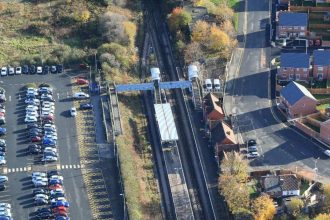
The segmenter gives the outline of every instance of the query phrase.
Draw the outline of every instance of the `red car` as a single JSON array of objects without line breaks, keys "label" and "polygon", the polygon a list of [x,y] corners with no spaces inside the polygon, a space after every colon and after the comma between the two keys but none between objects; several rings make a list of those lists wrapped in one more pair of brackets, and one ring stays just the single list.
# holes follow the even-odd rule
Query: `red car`
[{"label": "red car", "polygon": [[52,210],[53,213],[63,212],[67,212],[68,211],[66,207],[62,206],[58,206],[60,207],[57,207],[53,209]]},{"label": "red car", "polygon": [[48,115],[46,116],[42,116],[43,121],[44,120],[48,120],[53,121],[55,117],[53,116],[55,115]]},{"label": "red car", "polygon": [[68,217],[68,216],[67,212],[59,211],[61,212],[57,212],[53,214],[56,216],[61,216]]},{"label": "red car", "polygon": [[5,113],[4,112],[0,112],[0,117],[4,117],[5,115]]},{"label": "red car", "polygon": [[38,136],[33,137],[31,138],[31,142],[40,142],[42,138]]},{"label": "red car", "polygon": [[84,85],[89,83],[89,81],[85,79],[81,78],[79,78],[76,80],[76,84],[80,85]]},{"label": "red car", "polygon": [[53,185],[49,186],[49,189],[52,190],[59,189],[63,189],[62,185],[58,184]]}]

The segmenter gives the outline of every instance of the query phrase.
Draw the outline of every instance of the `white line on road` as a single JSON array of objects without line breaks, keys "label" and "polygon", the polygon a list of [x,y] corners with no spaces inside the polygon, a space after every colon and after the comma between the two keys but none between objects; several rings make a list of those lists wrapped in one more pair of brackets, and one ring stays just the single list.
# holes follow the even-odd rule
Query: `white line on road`
[{"label": "white line on road", "polygon": [[11,100],[11,96],[8,97],[9,103]]},{"label": "white line on road", "polygon": [[68,169],[68,165],[65,165],[65,168]]}]

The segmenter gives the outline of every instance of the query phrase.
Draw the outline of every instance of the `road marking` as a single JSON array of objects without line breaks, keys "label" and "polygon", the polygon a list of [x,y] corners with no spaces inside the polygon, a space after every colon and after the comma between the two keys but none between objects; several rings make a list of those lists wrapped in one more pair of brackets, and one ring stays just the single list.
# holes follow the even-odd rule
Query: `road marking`
[{"label": "road marking", "polygon": [[76,169],[76,165],[73,165],[73,168]]},{"label": "road marking", "polygon": [[23,170],[23,168],[19,168],[19,171],[22,172]]},{"label": "road marking", "polygon": [[8,97],[9,103],[11,100],[11,96]]},{"label": "road marking", "polygon": [[57,93],[57,97],[59,100],[59,93]]},{"label": "road marking", "polygon": [[65,165],[65,168],[68,169],[68,165]]},{"label": "road marking", "polygon": [[21,100],[21,96],[22,95],[18,94],[18,100]]}]

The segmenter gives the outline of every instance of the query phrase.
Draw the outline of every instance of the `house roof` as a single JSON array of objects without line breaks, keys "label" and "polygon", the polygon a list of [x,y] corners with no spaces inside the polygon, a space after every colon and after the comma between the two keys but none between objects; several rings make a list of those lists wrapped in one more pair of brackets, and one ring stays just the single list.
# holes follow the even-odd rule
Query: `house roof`
[{"label": "house roof", "polygon": [[280,66],[286,68],[309,68],[310,63],[309,62],[309,55],[304,53],[281,53],[281,62]]},{"label": "house roof", "polygon": [[330,65],[330,50],[314,50],[313,55],[313,61],[315,65],[319,65],[324,66]]},{"label": "house roof", "polygon": [[204,97],[206,109],[206,114],[208,114],[215,110],[215,112],[216,110],[219,114],[224,115],[224,113],[222,109],[217,103],[219,103],[219,99],[211,93],[209,93]]},{"label": "house roof", "polygon": [[288,191],[299,190],[299,181],[296,176],[297,175],[291,174],[284,174],[286,175],[281,175],[277,176],[273,175],[267,176],[263,176],[262,178],[263,182],[262,180],[263,187],[265,192],[272,192],[274,193],[284,191]]},{"label": "house roof", "polygon": [[286,86],[282,88],[281,92],[280,92],[282,97],[285,98],[286,102],[287,100],[291,106],[293,105],[305,96],[306,96],[314,100],[316,100],[315,98],[305,87],[301,85],[296,82],[292,81]]},{"label": "house roof", "polygon": [[212,131],[212,135],[214,142],[218,143],[222,143],[226,138],[233,144],[237,144],[234,133],[230,126],[223,121],[222,122],[218,124],[214,127]]},{"label": "house roof", "polygon": [[303,13],[287,12],[280,12],[279,15],[279,26],[307,26],[308,21],[308,17],[307,13]]}]

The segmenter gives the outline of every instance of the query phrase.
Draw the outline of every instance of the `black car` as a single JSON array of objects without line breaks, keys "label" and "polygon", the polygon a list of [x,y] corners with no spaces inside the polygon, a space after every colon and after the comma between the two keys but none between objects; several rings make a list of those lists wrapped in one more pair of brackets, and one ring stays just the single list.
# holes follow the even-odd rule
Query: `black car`
[{"label": "black car", "polygon": [[31,74],[35,74],[36,72],[36,67],[33,65],[31,65],[29,69],[29,73]]},{"label": "black car", "polygon": [[4,147],[0,147],[0,152],[6,152],[6,148]]},{"label": "black car", "polygon": [[42,128],[36,123],[28,123],[27,125],[27,129],[34,128]]},{"label": "black car", "polygon": [[51,199],[62,197],[65,197],[65,194],[60,192],[56,192],[58,193],[55,193],[51,195],[50,196]]},{"label": "black car", "polygon": [[55,99],[53,98],[48,97],[44,97],[42,100],[42,101],[55,102]]},{"label": "black car", "polygon": [[[37,214],[46,212],[51,213],[51,210],[48,208],[39,208],[39,210],[38,208],[36,212]],[[39,190],[41,189],[37,189],[35,190]]]},{"label": "black car", "polygon": [[56,73],[57,71],[57,70],[56,66],[52,65],[50,70],[52,74],[53,73]]},{"label": "black car", "polygon": [[4,104],[0,104],[0,109],[5,109],[5,105]]},{"label": "black car", "polygon": [[0,152],[0,156],[6,156],[6,153],[4,152]]},{"label": "black car", "polygon": [[49,66],[44,66],[43,69],[43,74],[49,74],[49,70],[50,70]]},{"label": "black car", "polygon": [[24,74],[28,74],[29,73],[29,69],[28,65],[23,65],[22,70],[23,75]]},{"label": "black car", "polygon": [[[43,189],[41,188],[37,188],[39,189],[35,189],[34,188],[33,193],[34,196],[38,194],[46,194],[46,195],[48,194],[48,190]],[[41,208],[43,209],[38,209],[37,212],[46,212],[50,210],[46,208]]]},{"label": "black car", "polygon": [[35,200],[35,203],[37,206],[44,205],[48,204],[48,201],[44,199],[39,199]]},{"label": "black car", "polygon": [[42,149],[40,145],[38,145],[32,144],[34,145],[29,145],[28,148],[30,154],[38,154],[42,152]]},{"label": "black car", "polygon": [[1,184],[0,187],[0,191],[4,191],[6,188],[7,187],[3,184]]},{"label": "black car", "polygon": [[63,71],[63,65],[62,64],[58,64],[56,67],[57,69],[57,73],[62,73]]},{"label": "black car", "polygon": [[59,175],[59,172],[56,170],[52,170],[47,172],[48,178],[55,175]]},{"label": "black car", "polygon": [[43,120],[43,123],[46,124],[50,124],[54,125],[54,121],[47,119]]},{"label": "black car", "polygon": [[93,105],[89,103],[84,103],[80,105],[80,109],[82,110],[86,110],[94,108],[93,107]]},{"label": "black car", "polygon": [[52,213],[51,212],[47,213],[49,212],[45,212],[37,214],[36,218],[37,217],[39,219],[48,219],[53,217]]},{"label": "black car", "polygon": [[44,135],[42,133],[38,132],[30,132],[29,135],[30,138],[37,137],[41,137]]},{"label": "black car", "polygon": [[33,127],[29,129],[30,134],[32,132],[36,132],[41,133],[43,130],[41,128],[35,127]]},{"label": "black car", "polygon": [[6,143],[4,142],[0,142],[0,147],[6,147]]}]

